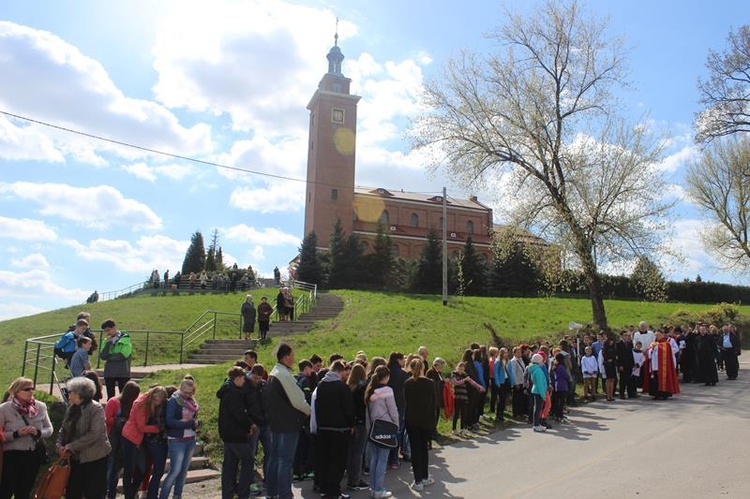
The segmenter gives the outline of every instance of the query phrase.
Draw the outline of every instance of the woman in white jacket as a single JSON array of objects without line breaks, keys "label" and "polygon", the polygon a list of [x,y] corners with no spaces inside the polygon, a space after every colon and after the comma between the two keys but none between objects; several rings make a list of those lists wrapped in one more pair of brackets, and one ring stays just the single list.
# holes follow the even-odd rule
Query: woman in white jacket
[{"label": "woman in white jacket", "polygon": [[[390,370],[385,366],[378,366],[371,378],[365,393],[365,400],[368,410],[367,424],[369,433],[369,428],[373,421],[380,419],[388,421],[398,425],[399,417],[392,388],[387,385],[390,378]],[[392,496],[392,492],[385,490],[384,483],[386,470],[390,448],[381,446],[369,441],[369,459],[371,482],[371,498],[388,498]]]}]

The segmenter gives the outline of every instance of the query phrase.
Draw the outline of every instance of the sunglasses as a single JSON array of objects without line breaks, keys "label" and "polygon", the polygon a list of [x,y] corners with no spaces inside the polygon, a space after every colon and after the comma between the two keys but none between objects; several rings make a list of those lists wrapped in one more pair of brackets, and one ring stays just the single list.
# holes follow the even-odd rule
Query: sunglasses
[{"label": "sunglasses", "polygon": [[33,391],[34,389],[34,387],[24,387],[26,388],[21,388],[20,391]]}]

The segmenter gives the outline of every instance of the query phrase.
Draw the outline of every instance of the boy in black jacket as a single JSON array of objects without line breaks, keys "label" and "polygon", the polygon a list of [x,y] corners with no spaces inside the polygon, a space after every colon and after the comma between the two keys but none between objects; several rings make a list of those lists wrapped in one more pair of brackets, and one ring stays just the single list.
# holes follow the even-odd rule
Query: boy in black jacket
[{"label": "boy in black jacket", "polygon": [[[233,499],[235,492],[240,499],[248,499],[250,495],[250,486],[253,476],[254,457],[248,444],[248,436],[257,433],[258,429],[248,414],[245,405],[245,398],[242,388],[245,382],[245,372],[241,367],[235,366],[228,371],[228,378],[215,395],[220,399],[218,423],[219,434],[224,443],[224,448],[222,470],[222,499]],[[237,483],[237,475],[239,467],[239,480]]]},{"label": "boy in black jacket", "polygon": [[321,471],[321,475],[318,479],[323,498],[348,498],[349,496],[341,493],[340,485],[346,466],[348,454],[348,447],[354,424],[354,403],[351,391],[345,382],[346,370],[344,362],[336,359],[332,364],[329,371],[323,379],[319,382],[315,392],[314,405],[317,428],[318,442],[317,469]]}]

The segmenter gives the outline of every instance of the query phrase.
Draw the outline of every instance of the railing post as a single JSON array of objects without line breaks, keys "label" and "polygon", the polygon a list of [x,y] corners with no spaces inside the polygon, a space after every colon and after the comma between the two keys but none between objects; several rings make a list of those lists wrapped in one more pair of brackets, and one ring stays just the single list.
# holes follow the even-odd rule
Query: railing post
[{"label": "railing post", "polygon": [[180,336],[180,348],[179,361],[180,365],[183,364],[184,341],[184,336],[185,332],[183,331]]},{"label": "railing post", "polygon": [[[100,331],[99,340],[99,345],[98,343],[99,350],[98,354],[101,350],[103,347],[103,342],[102,344],[103,336],[103,331]],[[96,369],[98,370],[100,367],[101,360],[100,355],[97,355],[97,362]]]},{"label": "railing post", "polygon": [[35,364],[33,380],[34,382],[34,386],[36,386],[37,382],[38,369],[40,356],[41,344],[37,343],[36,361]]},{"label": "railing post", "polygon": [[145,367],[147,366],[148,358],[149,345],[150,331],[146,331],[146,348],[144,358],[144,362],[143,366]]},{"label": "railing post", "polygon": [[52,362],[50,378],[50,382],[49,395],[53,395],[53,389],[55,377],[56,363],[56,359],[53,351]]},{"label": "railing post", "polygon": [[24,354],[23,358],[22,371],[21,376],[25,378],[25,372],[27,360],[28,346],[28,339],[25,343]]},{"label": "railing post", "polygon": [[217,315],[215,311],[213,313],[213,339],[216,339],[217,328],[216,325],[217,319]]}]

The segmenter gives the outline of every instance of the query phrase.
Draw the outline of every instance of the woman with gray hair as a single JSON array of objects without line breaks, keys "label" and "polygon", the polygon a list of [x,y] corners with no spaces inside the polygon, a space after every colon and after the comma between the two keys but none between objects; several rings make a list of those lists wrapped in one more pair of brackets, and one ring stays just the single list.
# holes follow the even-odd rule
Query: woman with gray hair
[{"label": "woman with gray hair", "polygon": [[107,489],[107,464],[111,447],[107,436],[104,411],[100,404],[93,401],[95,390],[94,382],[84,377],[76,377],[66,383],[69,405],[57,439],[57,450],[59,454],[71,453],[71,472],[66,493],[66,499],[76,499],[84,497],[88,499],[104,499]]}]

